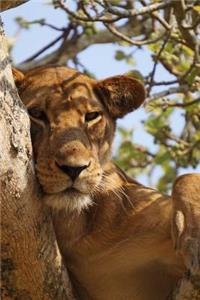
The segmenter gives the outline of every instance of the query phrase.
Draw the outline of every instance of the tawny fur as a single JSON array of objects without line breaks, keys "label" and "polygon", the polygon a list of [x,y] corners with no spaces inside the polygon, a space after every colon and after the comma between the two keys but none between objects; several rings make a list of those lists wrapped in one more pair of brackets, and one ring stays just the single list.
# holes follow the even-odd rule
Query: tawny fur
[{"label": "tawny fur", "polygon": [[[170,299],[171,295],[179,280],[186,270],[182,254],[177,254],[174,248],[178,236],[182,235],[185,229],[184,220],[185,216],[175,215],[173,234],[171,224],[177,203],[176,196],[176,188],[180,183],[175,184],[173,200],[152,189],[143,186],[130,178],[114,165],[110,158],[111,146],[113,139],[116,119],[135,109],[144,101],[145,93],[142,84],[138,81],[125,76],[118,76],[100,81],[94,80],[74,70],[63,67],[40,67],[27,73],[24,77],[19,73],[17,82],[21,98],[29,110],[32,122],[31,129],[37,176],[44,192],[44,201],[53,208],[53,221],[59,246],[69,272],[78,297],[82,300],[161,300]],[[59,167],[64,165],[73,166],[87,166],[73,182],[67,174]],[[190,185],[195,180],[199,179],[198,175],[190,175],[188,180],[184,178],[184,186]],[[99,112],[94,116],[87,113]]]}]

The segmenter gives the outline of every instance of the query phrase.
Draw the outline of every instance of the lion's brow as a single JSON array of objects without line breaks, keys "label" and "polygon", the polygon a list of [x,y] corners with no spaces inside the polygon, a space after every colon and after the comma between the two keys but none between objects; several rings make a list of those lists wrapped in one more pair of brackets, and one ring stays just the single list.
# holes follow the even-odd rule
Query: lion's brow
[{"label": "lion's brow", "polygon": [[72,83],[71,84],[67,86],[62,88],[64,94],[67,95],[65,94],[69,95],[70,93],[71,92],[77,88],[81,86],[85,88],[90,98],[92,95],[90,88],[86,83],[82,82],[74,82]]},{"label": "lion's brow", "polygon": [[73,101],[77,102],[81,101],[79,102],[83,102],[83,101],[87,103],[85,104],[90,104],[88,105],[92,107],[90,108],[98,109],[100,108],[96,100],[92,99],[93,98],[88,98],[84,96],[80,95],[81,96],[78,96],[74,98],[73,97]]},{"label": "lion's brow", "polygon": [[78,78],[80,75],[81,77],[81,73],[79,72],[74,72],[76,73],[71,75],[73,76],[68,76],[70,77],[64,80],[63,79],[62,75],[61,77],[58,71],[56,70],[59,68],[55,68],[55,75],[57,79],[58,83],[58,84],[61,88],[63,92],[65,90],[65,86],[70,84],[70,82],[72,82]]}]

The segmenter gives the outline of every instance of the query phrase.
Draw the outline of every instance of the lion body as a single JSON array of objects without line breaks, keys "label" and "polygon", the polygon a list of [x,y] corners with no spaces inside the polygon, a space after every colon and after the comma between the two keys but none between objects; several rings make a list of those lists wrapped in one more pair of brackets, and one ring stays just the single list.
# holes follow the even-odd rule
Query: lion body
[{"label": "lion body", "polygon": [[105,193],[102,193],[93,199],[94,205],[88,210],[79,214],[73,213],[69,214],[64,211],[60,211],[54,214],[54,224],[59,244],[76,290],[80,299],[116,300],[159,300],[168,299],[185,269],[181,257],[176,254],[173,248],[170,223],[171,213],[172,209],[170,199],[127,178],[123,179],[120,175],[119,170],[113,167],[110,177],[114,177],[123,191],[122,193],[117,194],[111,190],[105,188]]},{"label": "lion body", "polygon": [[[145,95],[143,87],[137,80],[124,76],[113,77],[102,81],[97,81],[66,67],[53,67],[49,66],[36,69],[27,73],[19,86],[19,93],[29,112],[31,119],[31,130],[37,177],[44,193],[44,201],[52,208],[54,225],[58,243],[79,299],[86,300],[159,300],[170,299],[172,292],[186,269],[184,264],[182,255],[176,253],[174,249],[171,224],[174,211],[172,199],[152,189],[145,187],[128,177],[116,166],[112,162],[110,153],[115,129],[116,119],[137,108],[144,100]],[[174,225],[179,237],[182,233],[182,226],[180,222]]]}]

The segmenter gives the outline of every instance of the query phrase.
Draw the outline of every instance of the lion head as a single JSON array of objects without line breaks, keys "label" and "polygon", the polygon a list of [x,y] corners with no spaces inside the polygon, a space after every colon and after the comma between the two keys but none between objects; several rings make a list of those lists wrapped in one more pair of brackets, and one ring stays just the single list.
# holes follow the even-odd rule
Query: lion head
[{"label": "lion head", "polygon": [[92,204],[92,197],[98,189],[99,185],[103,183],[103,175],[111,159],[110,157],[111,147],[114,135],[116,119],[121,117],[139,107],[144,100],[145,94],[143,85],[137,80],[128,76],[116,76],[100,81],[92,79],[76,70],[65,67],[57,66],[48,66],[34,69],[28,72],[24,75],[20,72],[14,69],[14,75],[18,88],[20,97],[26,106],[31,120],[31,132],[35,163],[36,173],[40,184],[45,194],[46,202],[51,206],[60,209],[64,208],[70,211],[75,210],[80,211]]}]

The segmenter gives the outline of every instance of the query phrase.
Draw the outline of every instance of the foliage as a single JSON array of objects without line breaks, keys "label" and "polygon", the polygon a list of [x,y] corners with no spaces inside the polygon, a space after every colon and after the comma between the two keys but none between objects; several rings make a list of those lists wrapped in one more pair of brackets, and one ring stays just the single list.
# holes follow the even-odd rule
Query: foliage
[{"label": "foliage", "polygon": [[[79,54],[87,48],[94,44],[114,43],[120,46],[115,53],[115,61],[125,61],[130,67],[129,75],[136,77],[143,81],[146,87],[147,95],[145,106],[148,116],[144,124],[146,130],[153,138],[154,142],[157,146],[155,151],[151,151],[143,145],[136,145],[132,131],[125,129],[119,129],[119,134],[121,138],[121,143],[115,158],[121,167],[127,170],[131,175],[146,174],[151,178],[153,170],[159,166],[162,171],[157,186],[160,190],[165,191],[169,189],[174,178],[179,172],[180,168],[197,167],[200,159],[200,59],[199,55],[200,43],[200,6],[199,1],[191,0],[176,1],[172,0],[161,1],[153,0],[117,0],[113,1],[103,0],[76,0],[73,4],[69,1],[55,0],[50,3],[58,10],[62,10],[67,15],[65,28],[59,28],[54,24],[47,23],[45,19],[28,21],[20,17],[16,20],[21,28],[26,30],[37,24],[41,26],[47,26],[58,32],[58,37],[20,65],[21,69],[26,69],[48,63],[59,63],[64,64],[73,63],[75,67],[87,73],[91,73],[79,62]],[[152,57],[153,65],[147,76],[136,68],[137,64],[134,58],[134,53],[136,49],[148,51]],[[169,81],[155,79],[161,66],[171,76]],[[49,54],[45,55],[45,51],[58,44],[59,41],[59,46]],[[177,134],[176,119],[182,122],[181,128]],[[177,118],[177,112],[180,112],[181,117]],[[42,53],[43,57],[39,58]]]}]

